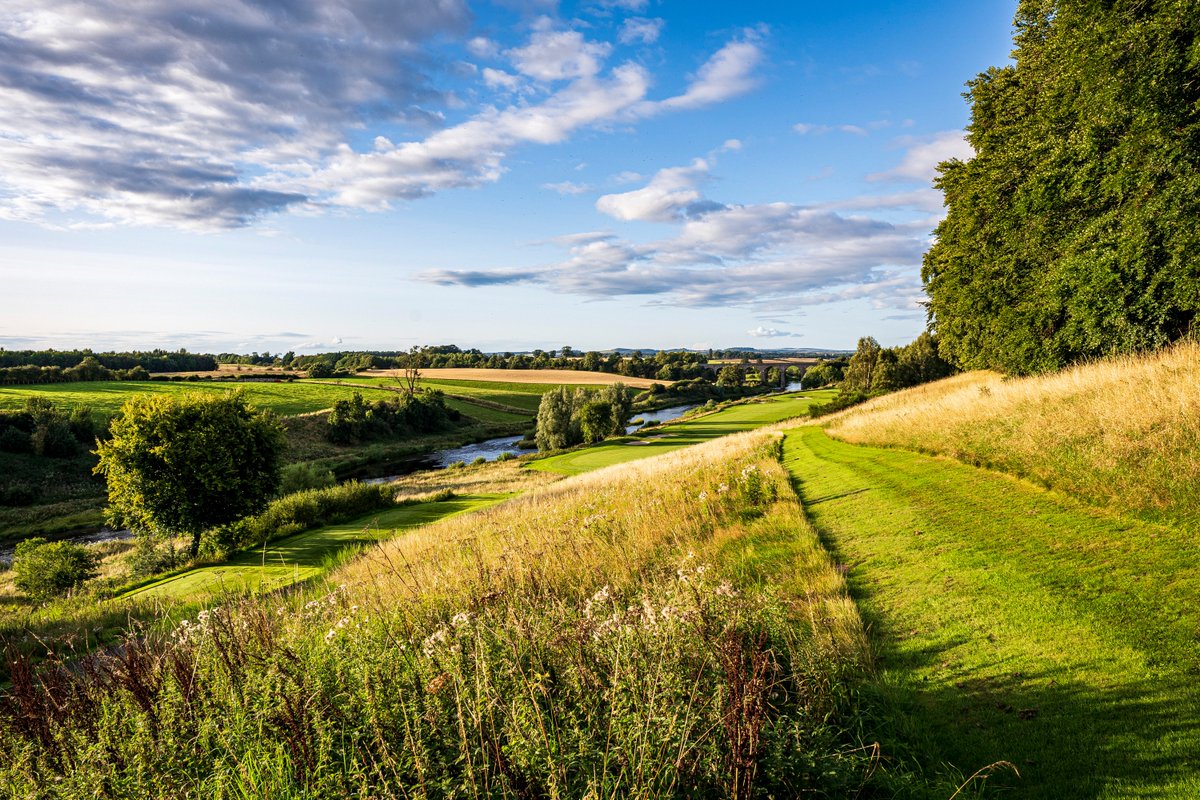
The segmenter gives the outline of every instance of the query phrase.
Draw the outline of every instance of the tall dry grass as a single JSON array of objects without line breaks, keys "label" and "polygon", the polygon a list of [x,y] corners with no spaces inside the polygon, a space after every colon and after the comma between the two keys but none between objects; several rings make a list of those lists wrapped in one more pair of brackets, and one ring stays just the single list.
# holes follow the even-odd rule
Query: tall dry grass
[{"label": "tall dry grass", "polygon": [[851,688],[868,663],[864,630],[841,579],[804,516],[779,460],[778,434],[756,432],[562,481],[474,515],[448,519],[381,545],[336,571],[331,583],[298,595],[227,604],[161,635],[142,633],[110,653],[36,675],[18,658],[10,691],[0,702],[0,781],[13,795],[177,797],[716,797],[856,795],[874,762],[853,736]]},{"label": "tall dry grass", "polygon": [[945,455],[1011,472],[1123,512],[1131,512],[1169,523],[1193,525],[1200,521],[1200,396],[1200,344],[1185,342],[1151,355],[1117,358],[1078,366],[1053,375],[1011,379],[989,372],[968,373],[880,398],[829,418],[824,424],[830,435],[853,443],[910,448]]}]

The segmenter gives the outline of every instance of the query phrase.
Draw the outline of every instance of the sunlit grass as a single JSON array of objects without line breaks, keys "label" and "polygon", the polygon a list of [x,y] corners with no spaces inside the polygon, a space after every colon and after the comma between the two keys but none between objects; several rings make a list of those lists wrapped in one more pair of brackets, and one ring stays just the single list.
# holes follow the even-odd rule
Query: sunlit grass
[{"label": "sunlit grass", "polygon": [[840,576],[806,522],[778,459],[778,435],[762,432],[732,437],[657,459],[563,480],[472,515],[454,517],[378,543],[305,592],[205,611],[166,637],[142,633],[120,648],[32,683],[17,664],[11,693],[0,705],[0,781],[18,796],[52,786],[57,797],[113,795],[144,797],[346,796],[481,797],[734,797],[856,794],[871,777],[874,752],[856,737],[852,690],[867,669],[864,632]]},{"label": "sunlit grass", "polygon": [[831,435],[849,442],[902,447],[947,455],[972,463],[995,467],[1077,495],[1106,506],[1174,524],[1196,525],[1200,520],[1200,458],[1195,457],[1200,444],[1200,344],[1184,343],[1149,356],[1119,358],[1076,367],[1053,375],[1007,380],[994,373],[974,372],[886,396],[831,418],[826,425]]},{"label": "sunlit grass", "polygon": [[1022,777],[1006,772],[990,779],[1023,798],[1104,797],[1200,797],[1200,774],[1191,755],[1200,750],[1200,690],[1195,682],[1197,633],[1200,629],[1200,549],[1193,532],[1123,518],[1001,474],[911,452],[856,446],[830,439],[815,427],[787,434],[784,462],[797,477],[806,511],[845,570],[879,652],[879,708],[888,709],[881,728],[886,752],[908,756],[904,761],[935,777],[948,762],[950,779],[1002,759],[1015,763]]}]

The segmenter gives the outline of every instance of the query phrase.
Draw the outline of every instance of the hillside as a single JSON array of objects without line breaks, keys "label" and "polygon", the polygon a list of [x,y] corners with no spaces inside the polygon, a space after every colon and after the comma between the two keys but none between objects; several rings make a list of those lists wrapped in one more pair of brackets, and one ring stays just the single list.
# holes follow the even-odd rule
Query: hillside
[{"label": "hillside", "polygon": [[170,628],[131,634],[124,646],[33,678],[17,663],[10,692],[0,702],[0,783],[22,797],[52,786],[56,797],[449,796],[520,797],[749,797],[760,791],[783,797],[813,791],[840,796],[855,795],[875,771],[875,752],[863,737],[852,691],[870,667],[863,628],[840,573],[819,544],[779,463],[780,434],[764,431],[729,437],[657,458],[569,478],[467,517],[448,519],[372,547],[321,583],[294,594],[228,602]]},{"label": "hillside", "polygon": [[1200,440],[1200,344],[1184,343],[1151,355],[1120,358],[1085,364],[1052,375],[1009,379],[992,372],[972,372],[882,397],[827,419],[823,424],[831,436],[851,443],[904,448],[944,455],[1004,471],[1079,496],[1109,509],[1171,524],[1193,526],[1200,520],[1200,458],[1195,457]]}]

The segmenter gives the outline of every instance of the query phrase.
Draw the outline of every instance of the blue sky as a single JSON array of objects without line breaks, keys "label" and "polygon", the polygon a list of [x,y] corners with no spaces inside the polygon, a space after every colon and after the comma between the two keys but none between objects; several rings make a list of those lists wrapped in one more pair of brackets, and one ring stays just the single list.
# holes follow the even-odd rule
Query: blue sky
[{"label": "blue sky", "polygon": [[969,116],[962,84],[982,69],[1007,62],[1015,0],[786,2],[435,0],[22,0],[0,11],[0,347],[187,348],[194,351],[389,349],[450,342],[485,349],[754,346],[849,348],[863,334],[900,345],[923,330],[919,259],[943,210],[930,181],[937,161],[971,155],[960,134]]}]

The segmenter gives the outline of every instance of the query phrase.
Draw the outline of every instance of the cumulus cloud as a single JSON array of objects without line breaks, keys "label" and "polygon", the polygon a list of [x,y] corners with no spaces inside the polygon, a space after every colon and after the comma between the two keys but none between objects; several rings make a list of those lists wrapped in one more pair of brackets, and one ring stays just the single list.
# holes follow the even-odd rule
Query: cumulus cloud
[{"label": "cumulus cloud", "polygon": [[505,71],[491,68],[484,68],[482,71],[482,77],[485,84],[490,88],[497,88],[511,91],[517,89],[521,84],[521,78]]},{"label": "cumulus cloud", "polygon": [[661,169],[645,187],[625,193],[604,195],[597,200],[596,207],[600,212],[617,219],[625,221],[639,220],[644,221],[670,222],[683,215],[703,210],[711,210],[710,204],[704,203],[698,185],[709,177],[709,163],[702,159],[696,159],[690,166]]},{"label": "cumulus cloud", "polygon": [[747,334],[756,338],[768,338],[795,337],[800,335],[792,332],[780,330],[773,328],[768,328],[760,325],[753,329],[747,331]]},{"label": "cumulus cloud", "polygon": [[600,71],[601,65],[611,50],[611,45],[601,42],[588,42],[579,31],[569,30],[556,31],[543,28],[535,31],[530,41],[526,46],[509,50],[507,54],[520,73],[541,81],[556,81],[592,77]]},{"label": "cumulus cloud", "polygon": [[657,41],[665,24],[665,20],[658,18],[651,19],[636,17],[625,19],[618,33],[618,41],[623,44],[631,44],[636,43],[651,44]]},{"label": "cumulus cloud", "polygon": [[185,0],[148,0],[134,4],[111,0],[46,0],[0,18],[5,54],[0,70],[0,181],[4,186],[0,212],[10,218],[35,219],[52,209],[79,210],[125,222],[177,224],[190,227],[231,227],[306,201],[304,194],[250,185],[245,166],[315,158],[338,141],[344,128],[382,115],[419,124],[428,120],[420,105],[439,96],[428,84],[416,52],[429,36],[464,31],[470,16],[463,0],[389,3],[378,0],[306,0],[268,4],[237,0],[216,4]]},{"label": "cumulus cloud", "polygon": [[974,150],[967,141],[962,131],[945,131],[928,137],[904,139],[900,141],[908,145],[906,152],[900,164],[890,170],[868,176],[869,180],[886,181],[909,181],[929,184],[935,177],[937,164],[952,159],[967,160],[974,157]]},{"label": "cumulus cloud", "polygon": [[[0,218],[43,221],[68,211],[68,224],[133,223],[209,229],[245,226],[275,212],[318,213],[326,207],[387,208],[390,202],[498,180],[514,147],[561,142],[581,128],[633,122],[665,111],[695,109],[751,89],[761,52],[749,33],[719,49],[677,97],[650,99],[651,74],[635,63],[604,65],[613,48],[543,18],[535,22],[525,44],[506,50],[480,36],[464,43],[479,58],[508,57],[512,71],[489,66],[480,73],[486,86],[510,92],[529,80],[542,86],[535,103],[522,94],[507,105],[485,106],[453,125],[438,110],[461,102],[437,89],[432,80],[442,68],[452,72],[458,67],[435,56],[435,42],[464,34],[471,18],[465,0],[294,0],[266,3],[255,0],[143,0],[135,5],[114,0],[46,0],[0,18],[0,109]],[[423,138],[396,142],[393,130],[434,131]]]},{"label": "cumulus cloud", "polygon": [[[721,204],[705,198],[702,187],[711,179],[712,156],[686,165],[659,170],[641,189],[600,197],[596,209],[617,220],[666,222],[677,226],[669,236],[653,241],[633,241],[608,232],[579,233],[542,243],[564,248],[563,258],[525,270],[438,270],[418,275],[418,280],[444,285],[535,284],[553,291],[600,299],[627,296],[647,296],[649,303],[689,307],[742,306],[761,310],[863,299],[880,308],[913,310],[923,297],[917,266],[928,243],[930,219],[898,223],[855,213],[863,210],[928,211],[937,194],[920,191],[811,206],[782,202],[754,204]],[[762,335],[793,335],[764,327]]]}]

